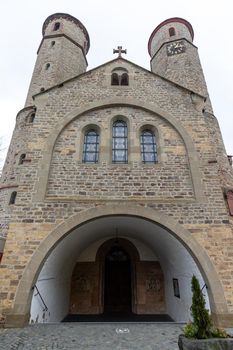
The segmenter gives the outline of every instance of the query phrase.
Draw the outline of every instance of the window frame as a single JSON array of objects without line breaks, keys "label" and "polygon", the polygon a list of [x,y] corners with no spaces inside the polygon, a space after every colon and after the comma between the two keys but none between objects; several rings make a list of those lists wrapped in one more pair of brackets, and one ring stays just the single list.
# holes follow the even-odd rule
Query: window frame
[{"label": "window frame", "polygon": [[[128,164],[128,125],[126,121],[121,118],[117,118],[113,123],[112,128],[112,163],[115,164]],[[116,147],[117,141],[118,140],[125,140],[123,148],[118,148]],[[117,159],[117,151],[124,151],[123,160],[121,160]],[[123,136],[117,136],[117,128],[119,128],[122,127],[124,128]],[[120,124],[123,124],[121,127]],[[118,126],[116,125],[119,124]]]},{"label": "window frame", "polygon": [[120,67],[116,67],[118,68],[114,68],[111,72],[111,86],[129,86],[129,77],[128,70],[124,68]]},{"label": "window frame", "polygon": [[119,86],[120,84],[119,77],[118,73],[114,72],[113,72],[111,76],[111,86]]},{"label": "window frame", "polygon": [[[98,130],[97,130],[94,128],[89,128],[85,131],[84,136],[83,146],[82,159],[82,163],[87,164],[95,164],[99,162],[99,142],[100,136]],[[94,154],[94,161],[90,161],[87,156],[89,154]],[[91,142],[87,139],[91,136],[95,136],[96,138],[95,142]],[[89,151],[88,148],[89,145],[95,145],[95,147],[94,151]],[[92,135],[90,134],[93,133]]]},{"label": "window frame", "polygon": [[[143,128],[140,132],[140,145],[141,159],[144,164],[154,164],[158,163],[158,147],[157,145],[155,132],[152,129],[148,128]],[[146,145],[151,146],[152,146],[152,151],[146,151],[145,147]],[[150,136],[151,138],[151,142],[145,142],[145,138],[146,136]],[[147,159],[148,154],[152,155],[152,160]],[[151,135],[145,135],[145,133],[149,133]]]},{"label": "window frame", "polygon": [[129,84],[129,76],[127,72],[126,72],[122,74],[121,73],[120,80],[120,86],[128,86]]}]

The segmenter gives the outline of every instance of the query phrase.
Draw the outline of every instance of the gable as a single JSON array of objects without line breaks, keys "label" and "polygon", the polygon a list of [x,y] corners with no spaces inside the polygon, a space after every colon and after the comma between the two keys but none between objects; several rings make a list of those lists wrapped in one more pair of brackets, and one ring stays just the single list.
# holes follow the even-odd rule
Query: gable
[{"label": "gable", "polygon": [[[84,73],[74,77],[59,84],[48,89],[33,96],[35,98],[52,90],[57,90],[62,87],[66,87],[67,84],[77,83],[79,86],[79,83],[90,82],[90,79],[94,79],[92,81],[93,87],[96,83],[102,85],[102,82],[107,88],[109,81],[111,85],[111,75],[113,71],[117,69],[121,70],[125,70],[129,72],[131,82],[130,86],[135,88],[135,84],[132,83],[136,80],[138,83],[143,77],[143,80],[147,79],[149,81],[155,81],[162,85],[167,85],[168,89],[170,86],[188,94],[192,91],[163,77],[144,68],[132,62],[122,58],[118,59],[120,58],[107,62]],[[196,93],[194,94],[202,99],[206,97],[199,95]]]},{"label": "gable", "polygon": [[[109,98],[132,98],[141,101],[150,103],[152,102],[161,108],[170,112],[178,117],[180,116],[180,105],[184,105],[188,114],[193,114],[196,110],[196,102],[191,101],[190,96],[190,91],[183,89],[168,81],[148,71],[143,68],[125,60],[114,60],[88,72],[55,87],[42,94],[35,95],[35,104],[39,105],[42,100],[47,100],[48,104],[54,103],[57,111],[64,110],[64,106],[67,106],[67,111],[72,110],[93,101],[100,101]],[[129,81],[128,85],[122,86],[115,86],[111,84],[112,74],[117,70],[127,72]],[[197,97],[200,103],[204,103],[204,99],[198,96]]]}]

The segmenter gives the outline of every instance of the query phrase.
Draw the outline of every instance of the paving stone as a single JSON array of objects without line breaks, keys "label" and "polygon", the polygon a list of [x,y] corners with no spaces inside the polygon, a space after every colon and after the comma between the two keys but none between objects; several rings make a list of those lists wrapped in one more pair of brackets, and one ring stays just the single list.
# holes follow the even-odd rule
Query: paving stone
[{"label": "paving stone", "polygon": [[141,350],[178,350],[178,335],[181,333],[182,325],[178,324],[142,323],[110,323],[106,324],[100,323],[71,323],[64,324],[44,324],[29,326],[22,329],[12,329],[0,330],[0,350],[52,350],[56,349],[65,350]]}]

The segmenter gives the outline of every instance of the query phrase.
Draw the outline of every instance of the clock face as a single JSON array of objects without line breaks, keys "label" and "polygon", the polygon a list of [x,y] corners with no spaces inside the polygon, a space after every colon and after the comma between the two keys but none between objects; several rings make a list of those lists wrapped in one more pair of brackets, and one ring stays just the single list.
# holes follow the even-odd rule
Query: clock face
[{"label": "clock face", "polygon": [[178,54],[185,52],[186,47],[185,46],[184,41],[174,41],[174,42],[167,44],[166,49],[167,47],[167,55],[170,56]]}]

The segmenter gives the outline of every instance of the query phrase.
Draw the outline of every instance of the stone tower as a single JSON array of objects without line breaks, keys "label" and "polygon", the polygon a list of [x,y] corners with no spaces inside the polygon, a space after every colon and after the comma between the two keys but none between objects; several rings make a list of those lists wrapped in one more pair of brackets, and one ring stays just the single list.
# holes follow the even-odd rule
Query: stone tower
[{"label": "stone tower", "polygon": [[32,96],[51,87],[80,74],[86,72],[87,64],[86,55],[89,49],[90,44],[88,32],[81,22],[72,16],[64,13],[57,13],[48,17],[43,24],[42,33],[43,37],[37,53],[38,55],[33,74],[26,102],[26,106],[33,104]]},{"label": "stone tower", "polygon": [[162,314],[165,319],[185,321],[190,318],[191,291],[190,286],[192,274],[197,276],[203,289],[214,321],[221,326],[231,326],[233,321],[233,238],[232,223],[233,173],[226,154],[217,120],[213,113],[197,50],[193,43],[192,25],[182,18],[171,18],[158,25],[148,41],[152,72],[147,70],[120,56],[87,72],[85,56],[89,47],[88,33],[80,21],[70,15],[57,13],[47,18],[43,27],[43,35],[25,107],[17,115],[15,128],[1,179],[0,194],[1,239],[6,241],[0,269],[1,321],[7,326],[22,326],[31,322],[57,322],[74,319],[79,315],[126,316]]},{"label": "stone tower", "polygon": [[207,96],[207,89],[198,53],[197,47],[193,44],[194,34],[193,28],[189,22],[181,18],[176,17],[166,20],[157,26],[151,35],[148,44],[148,50],[151,57],[151,69],[154,73],[158,73],[162,76],[203,96]]}]

